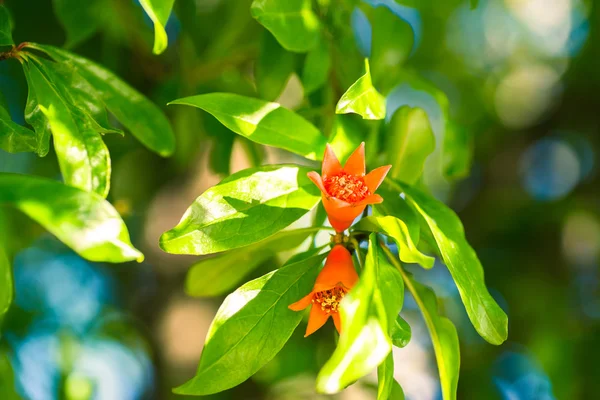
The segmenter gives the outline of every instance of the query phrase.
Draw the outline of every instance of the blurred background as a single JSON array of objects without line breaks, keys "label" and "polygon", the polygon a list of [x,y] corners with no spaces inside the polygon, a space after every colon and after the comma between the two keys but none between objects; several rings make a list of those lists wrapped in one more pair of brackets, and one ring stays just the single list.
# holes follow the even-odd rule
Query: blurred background
[{"label": "blurred background", "polygon": [[[61,46],[105,65],[161,106],[174,99],[194,94],[221,91],[273,99],[305,116],[330,134],[335,101],[359,75],[363,57],[370,55],[372,26],[369,18],[376,8],[387,7],[412,39],[397,61],[399,71],[419,78],[386,88],[389,118],[402,103],[425,108],[440,144],[446,132],[445,113],[467,134],[474,151],[469,175],[451,183],[441,175],[438,149],[427,161],[423,181],[430,190],[459,213],[467,235],[485,267],[487,286],[509,316],[509,340],[498,348],[484,342],[471,326],[447,269],[439,263],[432,271],[410,268],[421,281],[433,287],[443,302],[442,309],[457,326],[462,348],[458,399],[593,399],[600,391],[600,187],[598,177],[600,114],[600,4],[591,0],[481,0],[473,11],[467,1],[319,0],[314,2],[339,46],[331,50],[332,84],[306,94],[300,78],[304,55],[288,53],[250,16],[250,0],[177,0],[168,24],[169,48],[162,56],[152,56],[153,25],[136,0],[97,0],[84,2],[89,8],[85,23],[90,29],[75,42],[68,36],[50,0],[5,0],[15,22],[14,39]],[[14,256],[15,301],[4,321],[0,349],[0,399],[175,399],[170,389],[183,383],[194,375],[208,326],[223,298],[197,299],[184,294],[185,271],[199,258],[164,254],[158,247],[159,234],[174,226],[194,199],[229,173],[260,163],[306,162],[290,154],[257,145],[231,133],[206,113],[189,107],[164,107],[178,136],[175,156],[165,160],[145,149],[130,136],[105,136],[114,166],[109,199],[126,219],[134,244],[146,254],[146,262],[112,265],[86,262],[24,216],[11,209],[0,207],[0,241]],[[245,384],[210,398],[219,399],[318,399],[313,380],[335,345],[333,329],[324,329],[303,340],[303,324],[276,358]],[[425,325],[409,294],[402,313],[414,330],[411,342],[405,349],[395,349],[396,377],[410,400],[442,399],[433,351]],[[22,124],[28,88],[17,61],[0,61],[0,91],[6,96],[13,120]],[[33,154],[10,154],[0,151],[0,170],[61,178],[54,154],[39,159]],[[375,399],[375,375],[335,396],[340,399]],[[266,262],[256,276],[287,259],[282,255]],[[264,71],[265,66],[290,65],[289,72]],[[262,75],[263,83],[257,88],[256,77]]]}]

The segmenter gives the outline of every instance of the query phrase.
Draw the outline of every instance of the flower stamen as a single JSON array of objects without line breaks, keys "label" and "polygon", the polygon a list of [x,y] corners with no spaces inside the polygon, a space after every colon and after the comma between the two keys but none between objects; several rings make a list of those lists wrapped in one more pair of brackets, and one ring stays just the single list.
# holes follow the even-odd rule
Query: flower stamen
[{"label": "flower stamen", "polygon": [[333,313],[337,313],[339,309],[339,305],[342,300],[348,291],[343,286],[337,286],[331,289],[315,293],[312,302],[320,305],[322,311],[326,312],[328,314]]},{"label": "flower stamen", "polygon": [[363,177],[352,175],[343,171],[331,177],[326,177],[323,183],[329,195],[344,201],[351,203],[355,203],[360,201],[371,195],[370,191],[364,181]]}]

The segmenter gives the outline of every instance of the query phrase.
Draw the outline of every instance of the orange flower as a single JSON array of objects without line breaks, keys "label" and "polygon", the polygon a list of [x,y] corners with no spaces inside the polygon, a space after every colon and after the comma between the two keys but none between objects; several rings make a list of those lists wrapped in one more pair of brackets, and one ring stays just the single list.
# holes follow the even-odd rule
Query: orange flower
[{"label": "orange flower", "polygon": [[324,267],[318,276],[312,291],[306,296],[297,302],[290,305],[288,308],[294,311],[300,311],[312,304],[307,328],[305,337],[313,333],[325,324],[328,318],[332,317],[337,330],[341,333],[341,325],[340,316],[338,310],[340,302],[348,291],[354,286],[358,279],[358,276],[354,268],[351,254],[346,248],[341,245],[335,245],[328,256]]},{"label": "orange flower", "polygon": [[308,177],[318,186],[322,193],[322,201],[330,222],[333,227],[337,232],[341,232],[350,227],[352,223],[364,210],[367,205],[380,203],[384,200],[378,195],[374,193],[381,183],[390,169],[390,165],[378,167],[365,176],[365,155],[364,142],[351,154],[343,168],[331,147],[327,144],[322,166],[322,176],[313,171],[308,173]]}]

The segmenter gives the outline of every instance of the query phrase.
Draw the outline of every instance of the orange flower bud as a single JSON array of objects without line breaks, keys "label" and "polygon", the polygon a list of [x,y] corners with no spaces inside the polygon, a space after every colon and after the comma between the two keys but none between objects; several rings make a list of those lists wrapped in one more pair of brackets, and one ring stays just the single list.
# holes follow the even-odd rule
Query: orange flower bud
[{"label": "orange flower bud", "polygon": [[322,192],[322,201],[332,227],[339,233],[350,227],[352,223],[364,210],[367,205],[380,203],[384,200],[378,195],[374,193],[384,179],[391,167],[390,165],[377,168],[366,175],[364,142],[351,155],[343,168],[331,147],[327,145],[322,165],[322,177],[316,172],[309,172],[308,176]]},{"label": "orange flower bud", "polygon": [[354,286],[358,279],[358,276],[354,268],[351,254],[346,248],[341,245],[335,245],[328,256],[324,267],[318,276],[312,291],[306,296],[297,302],[290,305],[289,308],[294,311],[300,311],[312,305],[305,337],[313,333],[318,329],[323,326],[329,317],[333,319],[336,329],[341,333],[341,324],[339,312],[339,304],[347,292]]}]

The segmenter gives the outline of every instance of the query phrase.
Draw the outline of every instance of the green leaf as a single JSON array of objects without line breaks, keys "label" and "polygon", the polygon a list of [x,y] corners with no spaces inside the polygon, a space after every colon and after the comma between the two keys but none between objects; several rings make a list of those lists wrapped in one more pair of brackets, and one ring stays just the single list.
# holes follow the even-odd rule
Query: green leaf
[{"label": "green leaf", "polygon": [[163,156],[168,156],[173,153],[175,146],[175,137],[168,120],[160,109],[141,94],[105,68],[91,61],[64,50],[52,46],[29,43],[28,47],[44,52],[57,61],[62,62],[68,61],[77,71],[100,95],[102,100],[108,109],[140,142],[151,150]]},{"label": "green leaf", "polygon": [[57,87],[52,69],[46,68],[44,64],[37,65],[37,61],[33,60],[23,64],[24,71],[31,91],[29,97],[41,113],[37,112],[35,120],[27,119],[35,128],[39,117],[45,133],[47,125],[51,129],[54,141],[54,146],[63,178],[66,184],[88,191],[93,191],[104,197],[108,194],[110,182],[110,159],[108,151],[100,135],[94,128],[86,115],[74,106],[72,99],[65,97],[64,87]]},{"label": "green leaf", "polygon": [[232,175],[199,196],[186,212],[178,225],[161,236],[160,245],[164,251],[175,254],[209,254],[241,247],[258,242],[276,233],[301,217],[314,207],[321,198],[319,191],[306,175],[311,169],[294,165],[269,165],[241,171]]},{"label": "green leaf", "polygon": [[443,148],[442,158],[443,164],[443,171],[445,176],[451,179],[458,179],[467,177],[470,171],[473,154],[473,139],[469,132],[464,128],[450,122],[446,126]]},{"label": "green leaf", "polygon": [[96,14],[102,10],[100,8],[101,4],[98,0],[89,0],[85,1],[77,0],[53,0],[53,5],[56,16],[66,32],[67,39],[64,47],[70,48],[90,38],[98,29],[100,21]]},{"label": "green leaf", "polygon": [[8,310],[12,301],[13,295],[13,286],[11,268],[9,260],[7,255],[3,247],[3,243],[0,242],[1,247],[0,248],[0,322],[2,321],[2,317]]},{"label": "green leaf", "polygon": [[457,286],[468,315],[477,332],[487,341],[492,344],[498,345],[506,340],[508,332],[508,320],[506,315],[489,293],[485,285],[483,268],[475,252],[466,240],[462,223],[455,213],[442,203],[410,186],[397,184],[398,188],[406,194],[408,201],[421,216],[429,227],[444,260]]},{"label": "green leaf", "polygon": [[3,5],[0,4],[0,46],[10,46],[15,44],[12,37],[12,25],[10,15],[7,8]]},{"label": "green leaf", "polygon": [[153,50],[153,54],[161,54],[168,47],[168,39],[165,27],[169,18],[175,0],[139,0],[145,12],[151,19],[154,25],[155,34],[155,38]]},{"label": "green leaf", "polygon": [[370,61],[373,80],[378,88],[390,88],[397,80],[399,72],[403,63],[409,56],[412,50],[414,41],[414,34],[410,25],[406,22],[397,16],[388,8],[384,6],[379,6],[374,9],[371,15],[372,39]]},{"label": "green leaf", "polygon": [[389,400],[405,400],[405,396],[402,388],[398,382],[394,380],[392,383],[392,390],[390,395]]},{"label": "green leaf", "polygon": [[194,378],[174,390],[175,394],[206,395],[219,392],[235,386],[245,381],[273,358],[288,340],[304,315],[289,310],[287,306],[311,291],[324,255],[319,255],[286,266],[245,284],[225,299],[213,321],[208,333],[197,372]]},{"label": "green leaf", "polygon": [[371,234],[365,266],[358,283],[346,296],[341,304],[342,333],[337,348],[319,373],[317,379],[317,391],[330,394],[338,392],[361,377],[369,373],[383,362],[391,350],[390,329],[397,317],[403,302],[404,288],[401,276],[397,270],[390,264],[380,248],[376,234]]},{"label": "green leaf", "polygon": [[399,314],[391,329],[391,339],[394,346],[401,348],[407,346],[410,341],[412,335],[412,331],[410,326]]},{"label": "green leaf", "polygon": [[90,261],[119,263],[134,260],[143,261],[143,255],[131,245],[127,229],[119,214],[110,204],[97,194],[80,190],[55,181],[37,177],[14,174],[0,173],[0,203],[15,207],[37,222],[80,255]]},{"label": "green leaf", "polygon": [[273,34],[273,35],[286,50],[297,52],[305,52],[312,49],[316,44],[319,38],[320,25],[317,16],[312,10],[310,0],[254,0],[251,7],[251,14],[257,21]]},{"label": "green leaf", "polygon": [[[0,103],[0,149],[1,149],[10,153],[27,152],[35,152],[37,149],[37,140],[34,132],[12,121],[8,111]],[[0,98],[2,95],[0,92]]]},{"label": "green leaf", "polygon": [[371,78],[368,59],[365,59],[365,67],[366,71],[364,75],[359,78],[342,96],[338,102],[336,108],[336,114],[356,113],[360,115],[365,119],[377,120],[385,118],[386,112],[386,102],[385,97],[380,94],[373,86]]},{"label": "green leaf", "polygon": [[186,278],[186,293],[191,296],[200,297],[218,296],[227,292],[240,282],[251,272],[281,251],[290,250],[298,246],[307,239],[310,234],[317,232],[319,228],[302,229],[283,231],[255,244],[229,252],[225,254],[201,260],[190,268]]},{"label": "green leaf", "polygon": [[377,369],[378,385],[377,396],[377,400],[389,400],[391,397],[393,386],[394,378],[393,374],[394,370],[394,363],[393,354],[394,353],[390,352],[385,359],[379,366]]},{"label": "green leaf", "polygon": [[404,263],[417,263],[421,265],[425,268],[429,268],[433,267],[435,259],[421,253],[416,246],[418,242],[418,233],[415,239],[411,234],[407,222],[394,216],[372,216],[361,219],[353,228],[358,231],[379,232],[385,234],[394,240],[398,246],[400,258]]},{"label": "green leaf", "polygon": [[435,149],[435,137],[430,125],[428,117],[425,111],[420,108],[411,108],[407,106],[403,106],[396,111],[393,116],[388,127],[386,148],[388,161],[387,162],[393,166],[390,172],[390,177],[414,185],[421,176],[426,159]]},{"label": "green leaf", "polygon": [[4,351],[0,351],[0,398],[4,400],[21,400],[21,398],[17,392],[15,382],[15,378],[13,370],[8,355]]},{"label": "green leaf", "polygon": [[470,0],[470,3],[471,9],[476,9],[479,3],[479,0]]},{"label": "green leaf", "polygon": [[344,162],[361,143],[364,139],[363,127],[361,127],[357,120],[347,115],[335,115],[331,134],[329,138],[329,143],[333,148],[335,153],[340,161]]},{"label": "green leaf", "polygon": [[301,80],[303,85],[305,94],[310,94],[324,85],[328,79],[331,66],[331,62],[329,44],[325,38],[321,37],[315,47],[306,56],[302,72]]},{"label": "green leaf", "polygon": [[278,98],[282,92],[294,70],[295,64],[295,55],[285,50],[269,32],[264,31],[261,41],[259,56],[257,61],[255,74],[257,90],[260,96],[267,100],[274,100]]},{"label": "green leaf", "polygon": [[232,131],[257,143],[281,148],[313,160],[321,160],[326,144],[326,139],[321,132],[308,121],[278,104],[240,95],[229,93],[210,93],[176,100],[168,104],[179,104],[197,107],[211,114]]}]

